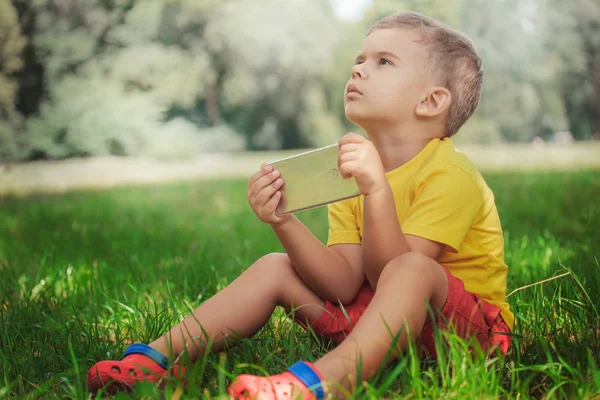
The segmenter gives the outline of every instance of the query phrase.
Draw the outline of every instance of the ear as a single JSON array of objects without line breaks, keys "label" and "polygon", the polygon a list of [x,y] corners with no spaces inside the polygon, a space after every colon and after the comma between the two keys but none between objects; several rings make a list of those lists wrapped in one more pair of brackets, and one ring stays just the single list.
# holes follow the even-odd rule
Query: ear
[{"label": "ear", "polygon": [[415,114],[420,117],[433,117],[444,114],[449,109],[452,99],[451,94],[447,88],[438,86],[429,89],[424,97],[417,105],[415,109]]}]

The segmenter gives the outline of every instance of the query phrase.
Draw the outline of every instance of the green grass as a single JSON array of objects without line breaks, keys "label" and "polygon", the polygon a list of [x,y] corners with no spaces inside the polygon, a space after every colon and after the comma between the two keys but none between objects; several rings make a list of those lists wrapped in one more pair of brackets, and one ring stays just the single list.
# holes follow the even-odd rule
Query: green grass
[{"label": "green grass", "polygon": [[[229,283],[258,258],[270,252],[283,251],[272,231],[255,217],[245,200],[246,181],[209,182],[191,184],[121,188],[108,191],[0,200],[0,398],[89,398],[85,388],[85,372],[97,361],[111,357],[119,357],[129,342],[152,340],[202,302]],[[517,318],[514,343],[509,355],[485,361],[481,355],[469,356],[460,340],[450,337],[449,351],[436,362],[419,360],[410,355],[382,369],[376,377],[359,388],[356,398],[594,398],[600,395],[600,202],[600,172],[596,171],[554,173],[486,173],[486,179],[494,191],[505,233],[509,291],[565,273],[570,275],[515,292],[508,298]],[[312,338],[278,312],[263,331],[224,354],[211,354],[191,366],[188,388],[183,397],[222,396],[230,380],[240,372],[277,373],[299,358],[313,361],[332,347]],[[298,214],[308,227],[324,242],[328,233],[325,208]],[[132,398],[152,397],[177,398],[182,394],[176,382],[169,382],[163,394],[151,385],[139,385]]]}]

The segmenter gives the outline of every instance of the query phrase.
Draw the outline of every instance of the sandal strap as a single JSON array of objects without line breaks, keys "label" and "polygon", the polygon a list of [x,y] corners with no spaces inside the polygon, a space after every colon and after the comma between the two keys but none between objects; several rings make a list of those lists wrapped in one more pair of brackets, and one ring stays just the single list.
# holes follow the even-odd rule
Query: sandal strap
[{"label": "sandal strap", "polygon": [[166,370],[168,367],[168,357],[147,345],[145,344],[137,343],[129,346],[123,354],[122,359],[129,355],[138,354],[143,355],[149,358],[154,361]]},{"label": "sandal strap", "polygon": [[318,400],[322,400],[326,397],[323,389],[322,380],[312,367],[303,361],[299,361],[294,364],[288,368],[288,371],[298,378],[304,385],[314,393]]}]

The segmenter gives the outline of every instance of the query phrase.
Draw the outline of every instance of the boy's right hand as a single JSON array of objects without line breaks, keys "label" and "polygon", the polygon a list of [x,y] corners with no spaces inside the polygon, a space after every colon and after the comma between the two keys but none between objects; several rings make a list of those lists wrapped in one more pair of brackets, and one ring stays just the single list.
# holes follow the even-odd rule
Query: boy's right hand
[{"label": "boy's right hand", "polygon": [[262,221],[273,226],[281,226],[291,218],[291,214],[287,214],[279,216],[275,214],[276,208],[281,198],[282,194],[281,189],[283,185],[283,181],[280,177],[280,172],[263,163],[259,171],[252,175],[249,181],[247,193],[248,202],[255,213]]}]

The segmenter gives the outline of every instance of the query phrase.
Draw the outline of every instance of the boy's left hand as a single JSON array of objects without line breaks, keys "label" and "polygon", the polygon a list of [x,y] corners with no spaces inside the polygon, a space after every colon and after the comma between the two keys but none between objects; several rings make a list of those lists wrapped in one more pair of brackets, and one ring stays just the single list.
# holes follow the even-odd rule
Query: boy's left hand
[{"label": "boy's left hand", "polygon": [[338,168],[343,178],[354,177],[359,187],[361,194],[368,196],[384,188],[388,184],[380,157],[373,143],[363,136],[356,133],[348,133],[341,138],[338,144]]}]

